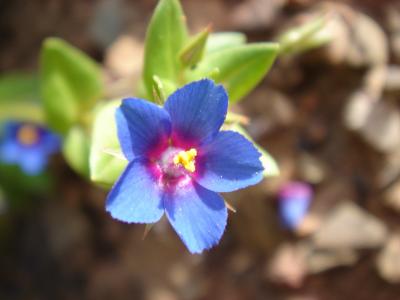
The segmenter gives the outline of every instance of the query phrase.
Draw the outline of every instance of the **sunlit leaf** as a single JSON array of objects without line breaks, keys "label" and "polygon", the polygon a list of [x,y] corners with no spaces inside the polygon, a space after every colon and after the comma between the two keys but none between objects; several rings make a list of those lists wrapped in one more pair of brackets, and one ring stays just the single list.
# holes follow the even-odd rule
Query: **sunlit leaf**
[{"label": "sunlit leaf", "polygon": [[159,104],[160,104],[164,103],[166,99],[166,95],[164,85],[162,81],[158,76],[154,75],[153,78],[153,97],[155,102]]},{"label": "sunlit leaf", "polygon": [[90,140],[87,134],[84,129],[78,126],[75,126],[69,130],[65,138],[63,146],[63,153],[66,160],[71,167],[78,173],[85,177],[89,177],[89,160]]},{"label": "sunlit leaf", "polygon": [[208,27],[189,40],[182,50],[179,56],[181,61],[184,66],[191,67],[196,65],[203,57],[207,43],[208,37],[211,29]]},{"label": "sunlit leaf", "polygon": [[115,119],[115,111],[122,101],[118,100],[113,100],[99,108],[96,113],[92,133],[92,142],[90,152],[90,177],[92,181],[104,187],[108,188],[112,186],[127,165],[127,160],[122,159],[122,155],[118,155],[113,153],[121,153],[120,145],[118,140]]},{"label": "sunlit leaf", "polygon": [[50,128],[55,131],[62,134],[66,134],[70,127],[79,120],[79,107],[73,94],[67,83],[59,73],[54,73],[45,80],[43,80],[42,97],[46,120]]},{"label": "sunlit leaf", "polygon": [[85,54],[62,40],[57,38],[47,38],[44,43],[41,54],[41,92],[47,119],[51,128],[61,133],[65,134],[72,125],[81,122],[81,116],[87,113],[87,112],[102,95],[102,82],[100,69],[94,61]]},{"label": "sunlit leaf", "polygon": [[257,43],[237,46],[214,52],[209,54],[204,57],[195,70],[187,73],[189,80],[197,80],[206,77],[217,68],[220,71],[212,77],[217,82],[223,84],[227,90],[229,95],[230,101],[235,102],[242,98],[248,93],[259,83],[269,70],[277,55],[279,48],[278,44],[274,43]]},{"label": "sunlit leaf", "polygon": [[208,40],[207,39],[206,53],[210,53],[236,46],[245,44],[246,42],[246,37],[243,33],[237,32],[216,32],[218,33],[214,33],[210,34]]},{"label": "sunlit leaf", "polygon": [[178,0],[160,0],[151,19],[147,32],[145,46],[144,67],[143,72],[144,82],[148,95],[152,97],[153,79],[154,75],[172,82],[178,82],[180,74],[181,64],[179,60],[179,54],[188,37],[185,18],[182,9]]}]

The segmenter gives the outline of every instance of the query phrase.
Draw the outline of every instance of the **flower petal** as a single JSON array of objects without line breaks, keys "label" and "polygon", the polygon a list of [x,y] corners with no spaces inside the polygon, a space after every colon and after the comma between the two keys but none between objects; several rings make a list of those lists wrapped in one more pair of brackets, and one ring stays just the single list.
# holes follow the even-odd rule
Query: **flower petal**
[{"label": "flower petal", "polygon": [[184,187],[182,187],[171,192],[167,192],[164,197],[164,203],[167,216],[171,224],[179,236],[191,253],[200,253],[205,249],[210,248],[218,243],[224,231],[227,220],[227,210],[224,202],[221,196],[216,193],[205,189],[194,182],[192,184],[188,184]]},{"label": "flower petal", "polygon": [[181,142],[193,144],[198,144],[207,139],[213,137],[217,134],[225,119],[227,111],[228,101],[228,97],[224,89],[221,85],[217,85],[211,80],[206,79],[188,84],[174,92],[167,100],[165,104],[165,108],[171,116],[172,128],[174,142]]},{"label": "flower petal", "polygon": [[170,118],[167,112],[162,108],[145,100],[133,98],[123,99],[121,106],[116,110],[116,118],[118,137],[124,154],[128,160],[132,160],[136,157],[144,155],[152,155],[148,152],[157,151],[160,147],[160,146],[168,142],[171,129]]},{"label": "flower petal", "polygon": [[130,162],[127,167],[110,192],[107,199],[106,205],[106,209],[114,218],[127,223],[152,223],[158,221],[161,217],[164,211],[161,193],[156,180],[150,170],[147,160],[139,158]]},{"label": "flower petal", "polygon": [[18,160],[19,163],[21,168],[25,174],[30,175],[37,175],[39,174],[44,170],[47,165],[48,160],[47,157],[48,157],[46,153],[44,153],[39,149],[25,149],[20,153],[21,157]]},{"label": "flower petal", "polygon": [[61,140],[60,136],[57,135],[50,131],[46,129],[45,128],[42,132],[42,139],[40,142],[40,146],[45,153],[47,154],[51,154],[55,153],[59,151],[61,146]]},{"label": "flower petal", "polygon": [[250,141],[238,133],[231,131],[221,131],[214,140],[209,143],[202,146],[199,157],[196,161],[196,167],[198,170],[194,178],[199,184],[208,189],[217,192],[229,192],[255,184],[262,180],[263,176],[262,174],[263,168],[260,159],[261,154],[257,150]]},{"label": "flower petal", "polygon": [[0,145],[0,161],[4,162],[5,163],[13,163],[17,162],[19,157],[20,157],[20,148],[21,148],[18,144],[18,143],[13,140],[6,140],[1,144]]}]

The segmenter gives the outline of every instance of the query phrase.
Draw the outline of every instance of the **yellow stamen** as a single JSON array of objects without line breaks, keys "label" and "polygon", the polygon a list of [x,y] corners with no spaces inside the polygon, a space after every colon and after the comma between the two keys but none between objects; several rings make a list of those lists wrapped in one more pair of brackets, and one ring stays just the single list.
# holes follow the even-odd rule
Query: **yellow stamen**
[{"label": "yellow stamen", "polygon": [[29,125],[24,125],[18,130],[17,134],[17,138],[20,143],[26,145],[31,145],[35,144],[38,140],[39,138],[39,134],[35,126]]},{"label": "yellow stamen", "polygon": [[195,157],[197,156],[197,152],[196,149],[192,148],[190,150],[186,151],[181,151],[174,156],[173,161],[175,165],[181,165],[187,170],[193,173],[195,170]]}]

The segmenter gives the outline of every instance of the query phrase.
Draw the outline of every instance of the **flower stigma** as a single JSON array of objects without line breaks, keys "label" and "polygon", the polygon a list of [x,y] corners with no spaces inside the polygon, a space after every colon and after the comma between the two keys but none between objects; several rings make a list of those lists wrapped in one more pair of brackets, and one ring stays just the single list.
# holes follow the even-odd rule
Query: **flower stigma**
[{"label": "flower stigma", "polygon": [[18,141],[22,144],[26,146],[30,146],[38,142],[39,138],[39,133],[35,126],[29,125],[23,125],[22,127],[18,129],[17,136]]},{"label": "flower stigma", "polygon": [[174,164],[178,166],[179,165],[183,166],[186,170],[192,173],[196,170],[195,163],[195,159],[197,155],[197,150],[193,148],[189,149],[191,150],[184,151],[180,151],[174,156],[173,160]]}]

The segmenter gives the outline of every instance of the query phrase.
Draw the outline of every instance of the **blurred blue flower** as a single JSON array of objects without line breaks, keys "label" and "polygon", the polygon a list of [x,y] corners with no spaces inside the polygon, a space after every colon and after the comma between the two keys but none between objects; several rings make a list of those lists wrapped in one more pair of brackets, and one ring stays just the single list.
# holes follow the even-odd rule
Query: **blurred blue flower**
[{"label": "blurred blue flower", "polygon": [[291,229],[296,229],[300,224],[303,220],[308,211],[311,200],[313,195],[311,187],[307,183],[301,182],[289,182],[284,185],[279,192],[278,204],[280,217],[285,226]]},{"label": "blurred blue flower", "polygon": [[15,164],[19,165],[23,172],[29,175],[36,175],[42,172],[47,165],[49,156],[59,150],[61,141],[59,137],[45,128],[32,123],[11,121],[4,123],[0,140],[0,162],[8,164]]},{"label": "blurred blue flower", "polygon": [[217,192],[229,192],[258,183],[262,178],[263,168],[260,161],[260,154],[249,140],[234,131],[219,131],[226,117],[228,102],[227,94],[223,87],[208,80],[201,80],[187,85],[173,93],[167,100],[163,108],[142,99],[125,99],[117,110],[116,119],[119,140],[124,154],[130,163],[112,189],[107,199],[106,208],[115,219],[130,223],[153,223],[158,221],[165,212],[169,221],[183,242],[192,253],[200,253],[218,243],[224,231],[227,220],[227,210],[224,200]]}]

